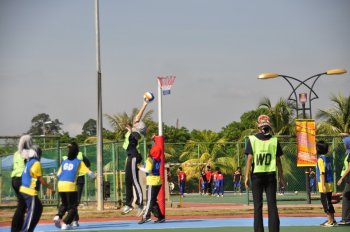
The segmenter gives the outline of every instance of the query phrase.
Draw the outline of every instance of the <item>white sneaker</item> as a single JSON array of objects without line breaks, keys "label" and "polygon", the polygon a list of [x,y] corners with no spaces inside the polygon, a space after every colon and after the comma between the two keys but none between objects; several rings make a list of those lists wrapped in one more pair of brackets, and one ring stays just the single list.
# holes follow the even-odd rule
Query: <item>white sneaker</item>
[{"label": "white sneaker", "polygon": [[122,210],[122,215],[123,215],[127,214],[133,210],[133,208],[129,206],[125,205]]},{"label": "white sneaker", "polygon": [[78,221],[74,221],[71,223],[71,227],[79,227],[79,225]]},{"label": "white sneaker", "polygon": [[64,223],[62,223],[61,226],[61,230],[67,230],[71,229],[71,226]]},{"label": "white sneaker", "polygon": [[60,219],[58,215],[56,215],[53,220],[55,225],[57,228],[61,228],[61,223]]},{"label": "white sneaker", "polygon": [[336,223],[334,222],[329,223],[328,221],[321,226],[326,227],[332,227],[336,226]]}]

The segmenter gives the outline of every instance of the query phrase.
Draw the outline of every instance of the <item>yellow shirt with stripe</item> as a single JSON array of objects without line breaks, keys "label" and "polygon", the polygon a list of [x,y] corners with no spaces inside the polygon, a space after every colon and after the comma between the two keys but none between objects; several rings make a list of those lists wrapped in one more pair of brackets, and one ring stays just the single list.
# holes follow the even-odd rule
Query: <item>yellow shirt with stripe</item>
[{"label": "yellow shirt with stripe", "polygon": [[152,186],[157,186],[162,185],[162,181],[160,175],[156,176],[152,175],[152,171],[154,163],[151,157],[147,157],[146,162],[145,169],[147,170],[148,174],[146,178],[146,184]]},{"label": "yellow shirt with stripe", "polygon": [[[80,162],[78,169],[78,173],[77,174],[74,182],[66,181],[58,181],[58,192],[73,192],[77,191],[76,180],[79,175],[84,175],[90,172],[90,169],[83,163],[85,162]],[[57,174],[58,176],[62,171],[62,166],[60,166],[60,167]]]},{"label": "yellow shirt with stripe", "polygon": [[21,186],[19,191],[22,193],[24,193],[31,196],[37,196],[38,194],[37,190],[35,189],[38,178],[42,176],[42,167],[40,162],[38,161],[32,165],[32,166],[30,170],[30,174],[32,178],[31,181],[30,187]]},{"label": "yellow shirt with stripe", "polygon": [[[324,160],[321,158],[320,158],[317,160],[319,169],[321,174],[323,173],[323,175],[324,175],[326,171],[325,164]],[[326,192],[333,192],[333,183],[325,183]],[[323,189],[321,181],[319,179],[318,183],[318,187],[320,193],[322,189]]]}]

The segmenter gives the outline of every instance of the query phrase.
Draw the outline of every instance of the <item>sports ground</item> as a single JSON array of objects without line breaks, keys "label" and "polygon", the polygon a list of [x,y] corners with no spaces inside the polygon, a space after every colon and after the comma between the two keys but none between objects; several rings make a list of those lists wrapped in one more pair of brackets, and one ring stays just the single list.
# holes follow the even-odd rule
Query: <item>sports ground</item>
[{"label": "sports ground", "polygon": [[[233,201],[246,197],[238,195],[228,194],[223,198],[219,198],[195,194],[185,196],[180,206],[179,197],[172,197],[172,205],[166,208],[167,219],[165,223],[157,224],[152,221],[141,225],[138,224],[139,218],[135,217],[135,211],[125,216],[120,215],[120,210],[114,209],[107,209],[103,212],[97,211],[92,207],[80,207],[79,211],[81,216],[80,226],[73,231],[115,231],[119,232],[128,231],[154,231],[161,232],[165,231],[170,232],[207,232],[212,231],[216,232],[237,231],[248,232],[253,231],[253,207],[251,204],[237,203]],[[304,204],[294,201],[288,202],[279,200],[278,204],[280,213],[281,231],[317,232],[328,231],[334,231],[341,232],[350,231],[350,226],[338,226],[330,228],[321,227],[320,224],[326,220],[319,201],[313,200],[312,204]],[[55,209],[50,210],[46,208],[36,231],[61,231],[52,224],[52,219],[55,213]],[[10,222],[14,209],[1,210],[0,216],[4,219],[0,224],[0,232],[10,231]],[[340,221],[341,204],[335,204],[336,212],[336,220]],[[266,205],[264,208],[264,224],[268,232],[267,224]]]},{"label": "sports ground", "polygon": [[[253,218],[227,218],[205,219],[198,219],[174,220],[167,220],[166,222],[159,224],[151,222],[139,225],[136,220],[122,221],[89,222],[83,222],[75,231],[116,231],[120,232],[125,231],[140,231],[144,230],[169,231],[184,231],[194,232],[201,231],[213,231],[217,232],[234,231],[253,231]],[[331,231],[349,231],[350,227],[346,226],[343,227],[339,226],[331,228],[323,228],[318,225],[320,221],[325,219],[321,217],[281,217],[281,231]],[[36,229],[36,231],[61,231],[52,224],[39,224]],[[10,227],[1,227],[0,231],[9,231]],[[264,222],[266,226],[267,224],[266,218]]]}]

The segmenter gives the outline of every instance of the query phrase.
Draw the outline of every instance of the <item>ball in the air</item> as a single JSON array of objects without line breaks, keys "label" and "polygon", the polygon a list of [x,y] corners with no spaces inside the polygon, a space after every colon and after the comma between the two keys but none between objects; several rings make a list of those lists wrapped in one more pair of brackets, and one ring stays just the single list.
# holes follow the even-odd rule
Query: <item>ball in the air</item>
[{"label": "ball in the air", "polygon": [[152,92],[145,92],[144,95],[144,100],[147,102],[152,102],[154,100],[154,96]]}]

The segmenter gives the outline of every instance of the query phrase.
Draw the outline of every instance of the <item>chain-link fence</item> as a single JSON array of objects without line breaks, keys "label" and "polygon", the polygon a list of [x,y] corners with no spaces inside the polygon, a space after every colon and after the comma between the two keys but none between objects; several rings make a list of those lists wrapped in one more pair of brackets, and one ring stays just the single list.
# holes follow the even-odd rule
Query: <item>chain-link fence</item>
[{"label": "chain-link fence", "polygon": [[[245,173],[245,142],[231,142],[222,144],[214,143],[172,144],[165,144],[166,161],[169,173],[168,181],[174,183],[175,189],[171,192],[175,194],[178,192],[177,183],[177,169],[180,164],[191,178],[187,180],[186,187],[186,193],[199,193],[200,189],[199,179],[202,167],[207,164],[206,153],[217,156],[217,163],[221,163],[221,169],[224,175],[224,187],[225,191],[233,191],[233,173],[237,167],[242,167],[242,173]],[[104,200],[119,206],[122,204],[124,193],[124,168],[126,157],[125,151],[122,147],[122,143],[112,142],[103,144],[103,164],[104,186]],[[296,139],[293,137],[278,137],[284,152],[282,159],[286,186],[283,192],[278,192],[278,200],[306,201],[306,168],[300,168],[296,166]],[[11,178],[12,164],[8,159],[16,150],[16,146],[18,141],[18,137],[0,137],[0,190],[0,197],[1,205],[14,205],[16,197],[11,185]],[[63,156],[67,154],[67,149],[66,144],[60,144],[59,138],[55,137],[38,137],[33,140],[43,148],[43,158],[42,162],[48,162],[43,167],[43,175],[46,180],[55,186],[57,182],[55,175]],[[334,179],[339,179],[340,174],[343,164],[345,149],[342,142],[342,137],[322,137],[318,136],[316,140],[323,140],[330,145],[329,154],[333,157]],[[87,203],[96,201],[96,189],[95,182],[86,176],[86,180],[82,197],[82,201]],[[91,161],[91,170],[96,171],[96,144],[92,145],[80,145],[80,151]],[[58,204],[57,194],[53,195],[49,190],[42,187],[39,196],[42,199],[44,204],[49,204],[54,205]],[[144,160],[151,145],[144,142],[140,146]],[[334,192],[338,192],[342,191],[344,186],[339,186],[334,185]],[[230,157],[229,163],[223,163],[219,161],[225,157]],[[192,159],[180,162],[187,154]],[[312,198],[317,198],[319,194],[312,194]],[[252,198],[248,194],[247,201]]]}]

